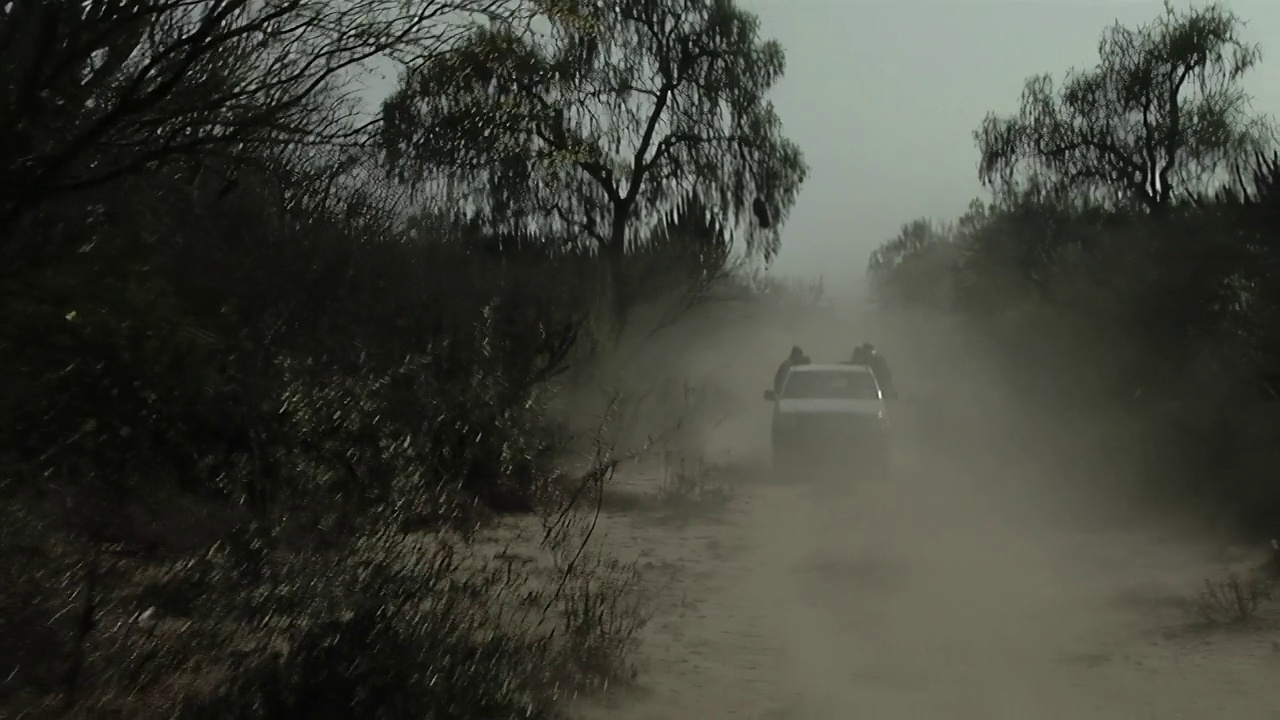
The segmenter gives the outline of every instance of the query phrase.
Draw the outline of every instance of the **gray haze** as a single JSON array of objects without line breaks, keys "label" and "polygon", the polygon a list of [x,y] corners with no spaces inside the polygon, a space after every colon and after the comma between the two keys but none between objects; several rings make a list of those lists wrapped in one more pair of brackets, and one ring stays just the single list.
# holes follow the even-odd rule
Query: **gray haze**
[{"label": "gray haze", "polygon": [[[764,33],[781,41],[788,53],[788,69],[775,97],[788,134],[805,149],[812,171],[785,231],[784,248],[774,268],[781,273],[843,280],[862,275],[870,251],[908,221],[923,216],[950,219],[960,214],[972,198],[983,195],[976,178],[977,154],[970,135],[987,112],[1014,112],[1025,77],[1047,71],[1058,77],[1069,68],[1093,65],[1100,32],[1117,19],[1128,26],[1155,18],[1162,9],[1159,2],[1091,2],[1011,0],[996,3],[961,0],[854,2],[847,0],[739,0],[761,17]],[[1255,0],[1227,4],[1249,23],[1246,37],[1263,45],[1262,65],[1245,79],[1259,112],[1280,113],[1280,2]]]}]

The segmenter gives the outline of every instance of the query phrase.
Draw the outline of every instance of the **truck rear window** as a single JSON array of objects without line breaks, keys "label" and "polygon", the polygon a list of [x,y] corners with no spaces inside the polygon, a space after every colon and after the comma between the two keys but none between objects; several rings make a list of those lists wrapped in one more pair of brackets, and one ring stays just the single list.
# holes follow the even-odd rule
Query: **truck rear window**
[{"label": "truck rear window", "polygon": [[783,388],[782,398],[791,399],[844,399],[871,400],[880,398],[873,374],[866,372],[832,371],[807,371],[790,373]]}]

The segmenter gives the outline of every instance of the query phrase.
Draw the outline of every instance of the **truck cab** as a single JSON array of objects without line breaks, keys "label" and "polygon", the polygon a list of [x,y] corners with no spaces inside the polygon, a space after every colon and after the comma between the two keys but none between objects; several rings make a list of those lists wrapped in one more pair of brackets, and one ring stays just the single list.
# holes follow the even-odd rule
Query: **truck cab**
[{"label": "truck cab", "polygon": [[767,390],[763,396],[773,404],[771,443],[775,475],[790,477],[808,470],[832,471],[843,477],[847,472],[884,474],[889,470],[889,425],[884,394],[872,369],[865,365],[841,363],[796,365],[788,372],[778,392]]}]

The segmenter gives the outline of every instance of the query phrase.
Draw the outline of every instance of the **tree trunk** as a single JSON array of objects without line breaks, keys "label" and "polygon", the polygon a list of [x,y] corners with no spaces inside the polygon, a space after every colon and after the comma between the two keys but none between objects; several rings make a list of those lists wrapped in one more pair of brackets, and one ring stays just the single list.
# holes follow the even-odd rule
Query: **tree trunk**
[{"label": "tree trunk", "polygon": [[608,243],[602,247],[602,297],[614,337],[620,334],[630,309],[630,294],[625,271],[627,228],[627,222],[629,215],[629,205],[623,205],[615,208],[612,219]]}]

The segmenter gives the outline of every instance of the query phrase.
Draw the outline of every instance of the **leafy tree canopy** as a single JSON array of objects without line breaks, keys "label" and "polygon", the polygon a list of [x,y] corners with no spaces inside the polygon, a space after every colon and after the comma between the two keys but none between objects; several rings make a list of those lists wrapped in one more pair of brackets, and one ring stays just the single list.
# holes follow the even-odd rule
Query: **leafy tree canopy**
[{"label": "leafy tree canopy", "polygon": [[1239,81],[1260,59],[1261,49],[1240,39],[1244,21],[1218,4],[1180,10],[1167,3],[1162,15],[1152,22],[1132,29],[1117,24],[1105,31],[1099,44],[1099,64],[1090,70],[1069,72],[1060,88],[1045,74],[1027,80],[1018,114],[1006,117],[989,114],[974,135],[981,153],[979,178],[998,193],[1016,192],[1029,183],[1077,198],[1085,197],[1107,205],[1136,205],[1151,209],[1165,207],[1221,181],[1224,172],[1265,145],[1272,136],[1270,122],[1254,114]]},{"label": "leafy tree canopy", "polygon": [[511,23],[478,25],[454,52],[410,69],[384,107],[384,147],[393,165],[406,180],[431,186],[449,198],[470,198],[468,212],[492,228],[537,227],[573,238],[589,238],[597,249],[617,259],[655,236],[652,232],[627,234],[638,223],[653,229],[694,198],[730,232],[748,226],[747,250],[769,260],[779,248],[778,232],[808,171],[800,149],[782,135],[781,123],[767,94],[784,73],[784,52],[778,43],[760,38],[758,19],[729,0],[539,0],[539,18],[525,27]]}]

